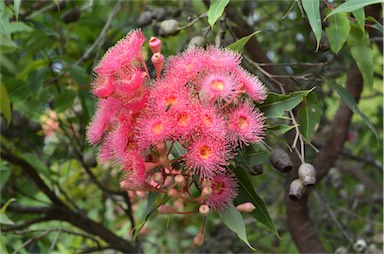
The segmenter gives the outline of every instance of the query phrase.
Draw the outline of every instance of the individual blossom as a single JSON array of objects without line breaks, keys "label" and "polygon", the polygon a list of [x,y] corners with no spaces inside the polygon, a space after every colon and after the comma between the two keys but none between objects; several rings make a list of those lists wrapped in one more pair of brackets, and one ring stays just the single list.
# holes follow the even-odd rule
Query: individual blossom
[{"label": "individual blossom", "polygon": [[231,157],[231,155],[229,147],[225,140],[220,140],[215,138],[211,136],[201,136],[189,145],[187,153],[184,156],[184,160],[187,167],[195,173],[199,174],[201,178],[212,178],[214,175],[225,172],[228,161]]},{"label": "individual blossom", "polygon": [[235,51],[224,49],[219,49],[212,46],[209,46],[205,53],[209,59],[209,64],[208,69],[209,67],[210,72],[232,72],[235,68],[239,66],[241,59],[241,55],[235,52]]},{"label": "individual blossom", "polygon": [[211,185],[212,193],[208,198],[204,200],[204,203],[208,205],[212,210],[217,211],[221,210],[231,203],[237,195],[237,183],[235,178],[233,174],[229,173],[225,174],[219,175],[214,176],[211,180]]},{"label": "individual blossom", "polygon": [[265,100],[266,96],[266,89],[257,76],[252,75],[240,67],[236,68],[236,76],[237,82],[239,85],[240,90],[249,95],[249,97],[258,103],[262,103]]},{"label": "individual blossom", "polygon": [[256,108],[247,101],[233,108],[228,114],[228,121],[227,125],[228,129],[228,135],[232,143],[240,143],[241,146],[243,143],[247,144],[257,142],[261,140],[263,135],[264,129],[264,118],[257,108]]},{"label": "individual blossom", "polygon": [[199,124],[200,132],[204,134],[205,135],[214,137],[217,139],[224,139],[227,134],[227,131],[226,122],[223,116],[219,113],[217,109],[211,105],[205,105],[200,111],[199,118],[200,116]]},{"label": "individual blossom", "polygon": [[145,77],[146,75],[141,68],[137,67],[123,67],[118,70],[118,71],[114,73],[114,80],[116,84],[114,93],[113,94],[114,96],[121,97],[130,98],[135,96],[136,95],[135,91],[144,85]]},{"label": "individual blossom", "polygon": [[214,72],[207,75],[203,77],[200,81],[200,97],[204,100],[210,102],[219,102],[220,105],[222,101],[229,101],[235,94],[236,83],[234,75],[229,73]]},{"label": "individual blossom", "polygon": [[147,178],[148,178],[144,161],[140,155],[136,153],[128,153],[126,158],[123,164],[122,169],[125,174],[124,179],[120,182],[120,186],[122,190],[128,191],[132,190],[141,191],[148,191],[154,188],[148,183]]}]

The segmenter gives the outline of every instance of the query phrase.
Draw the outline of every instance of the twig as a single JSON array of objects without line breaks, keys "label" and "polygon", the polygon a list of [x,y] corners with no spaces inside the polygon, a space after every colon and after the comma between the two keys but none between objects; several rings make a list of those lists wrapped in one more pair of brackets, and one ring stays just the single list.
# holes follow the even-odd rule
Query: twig
[{"label": "twig", "polygon": [[43,237],[49,233],[51,231],[49,230],[45,230],[47,231],[43,231],[45,232],[37,236],[33,237],[32,237],[26,241],[18,248],[13,252],[12,253],[12,254],[16,254],[17,253],[26,246],[34,241],[35,241]]}]

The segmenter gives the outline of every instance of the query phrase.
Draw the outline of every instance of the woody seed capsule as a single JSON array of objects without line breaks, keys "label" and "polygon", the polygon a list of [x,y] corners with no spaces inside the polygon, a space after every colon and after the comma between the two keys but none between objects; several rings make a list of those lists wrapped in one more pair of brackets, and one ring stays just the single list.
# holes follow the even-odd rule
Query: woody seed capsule
[{"label": "woody seed capsule", "polygon": [[178,33],[178,21],[173,19],[169,19],[171,20],[165,20],[161,22],[160,27],[160,33],[166,35],[174,35]]},{"label": "woody seed capsule", "polygon": [[301,179],[296,179],[291,182],[289,192],[289,198],[294,201],[295,201],[299,200],[305,191],[305,187],[302,182]]},{"label": "woody seed capsule", "polygon": [[293,166],[292,162],[288,153],[281,149],[275,149],[272,154],[270,158],[271,165],[278,170],[283,173],[287,173],[292,170]]},{"label": "woody seed capsule", "polygon": [[315,184],[316,182],[316,171],[314,167],[310,164],[308,163],[305,163],[301,164],[298,170],[298,174],[304,186],[311,186]]}]

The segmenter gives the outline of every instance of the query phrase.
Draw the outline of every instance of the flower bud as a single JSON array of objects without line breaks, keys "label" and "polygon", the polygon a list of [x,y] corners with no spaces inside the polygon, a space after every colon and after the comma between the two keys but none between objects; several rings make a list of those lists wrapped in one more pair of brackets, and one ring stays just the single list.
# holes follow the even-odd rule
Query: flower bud
[{"label": "flower bud", "polygon": [[299,177],[304,185],[306,186],[310,186],[315,184],[316,182],[316,171],[314,167],[310,164],[308,163],[305,163],[301,164],[298,170],[298,173]]},{"label": "flower bud", "polygon": [[155,68],[156,72],[156,77],[159,78],[164,65],[164,57],[161,53],[157,52],[159,53],[155,53],[151,58],[151,60]]},{"label": "flower bud", "polygon": [[199,211],[201,215],[206,216],[208,215],[210,210],[209,206],[204,204],[205,205],[201,205],[199,208]]},{"label": "flower bud", "polygon": [[169,197],[175,198],[179,198],[180,196],[178,191],[172,188],[170,189],[169,189],[167,193]]},{"label": "flower bud", "polygon": [[163,173],[157,172],[155,172],[152,177],[153,181],[157,183],[158,184],[162,184],[164,182],[164,178],[162,174]]},{"label": "flower bud", "polygon": [[210,187],[204,187],[202,190],[200,197],[201,200],[207,199],[212,193],[212,188]]},{"label": "flower bud", "polygon": [[201,246],[203,244],[204,240],[204,234],[203,232],[199,232],[195,237],[193,241],[194,245],[197,247]]},{"label": "flower bud", "polygon": [[291,182],[289,192],[289,198],[294,201],[295,201],[299,200],[305,191],[305,187],[302,182],[301,179],[296,179]]},{"label": "flower bud", "polygon": [[158,53],[162,52],[161,51],[161,48],[162,44],[161,40],[155,37],[151,37],[149,41],[149,47],[150,47],[153,54]]},{"label": "flower bud", "polygon": [[255,209],[256,209],[252,202],[247,202],[242,204],[241,204],[237,206],[236,205],[236,209],[240,212],[244,212],[249,213],[253,211]]},{"label": "flower bud", "polygon": [[160,206],[159,206],[158,210],[160,214],[173,214],[178,212],[172,207],[167,205],[162,205]]},{"label": "flower bud", "polygon": [[202,182],[202,187],[211,187],[211,181],[208,179],[204,179]]},{"label": "flower bud", "polygon": [[174,35],[178,33],[179,32],[178,27],[178,21],[173,19],[168,19],[170,20],[165,20],[161,22],[160,27],[160,33],[166,35]]},{"label": "flower bud", "polygon": [[185,182],[185,179],[183,175],[176,175],[174,179],[175,184],[180,187],[183,187]]},{"label": "flower bud", "polygon": [[270,156],[270,161],[273,167],[283,173],[287,173],[292,170],[293,166],[292,162],[288,153],[281,149],[275,149],[272,153],[271,158]]}]

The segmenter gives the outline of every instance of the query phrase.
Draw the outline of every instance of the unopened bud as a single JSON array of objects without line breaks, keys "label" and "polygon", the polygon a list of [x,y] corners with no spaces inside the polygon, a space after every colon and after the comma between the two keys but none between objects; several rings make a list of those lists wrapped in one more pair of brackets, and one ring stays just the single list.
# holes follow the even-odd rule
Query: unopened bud
[{"label": "unopened bud", "polygon": [[155,172],[152,177],[153,181],[157,183],[158,184],[162,184],[164,182],[164,178],[162,174],[163,173],[157,172]]},{"label": "unopened bud", "polygon": [[182,175],[176,175],[174,179],[176,185],[181,187],[184,186],[185,180],[184,176]]},{"label": "unopened bud", "polygon": [[155,68],[156,72],[157,79],[158,78],[159,78],[164,65],[164,57],[161,53],[157,52],[159,53],[155,53],[151,58],[151,60]]},{"label": "unopened bud", "polygon": [[210,210],[209,206],[204,204],[205,205],[201,205],[199,208],[199,211],[201,215],[206,216],[208,215]]},{"label": "unopened bud", "polygon": [[149,41],[149,47],[150,47],[153,54],[158,53],[162,52],[161,51],[161,48],[162,44],[161,40],[155,37],[151,37]]},{"label": "unopened bud", "polygon": [[171,165],[169,159],[167,155],[164,155],[159,157],[159,161],[163,167],[167,168],[171,168]]},{"label": "unopened bud", "polygon": [[296,179],[291,182],[289,192],[289,198],[294,201],[295,201],[299,200],[305,191],[305,187],[302,182],[301,179]]},{"label": "unopened bud", "polygon": [[204,240],[204,234],[203,232],[199,232],[195,237],[193,241],[194,245],[197,247],[201,246],[203,244]]},{"label": "unopened bud", "polygon": [[180,196],[178,191],[172,188],[170,189],[169,189],[167,193],[169,197],[175,198],[179,198]]},{"label": "unopened bud", "polygon": [[211,187],[212,184],[210,180],[208,179],[204,179],[202,182],[202,187]]},{"label": "unopened bud", "polygon": [[156,144],[156,150],[160,155],[161,156],[166,154],[166,143],[164,142],[158,142],[160,143]]},{"label": "unopened bud", "polygon": [[201,201],[202,200],[206,199],[211,196],[212,192],[212,188],[210,187],[204,187],[202,190],[200,197]]},{"label": "unopened bud", "polygon": [[270,156],[270,161],[273,167],[283,173],[287,173],[292,170],[293,166],[292,162],[288,153],[281,149],[275,149],[272,153],[271,158]]},{"label": "unopened bud", "polygon": [[160,25],[160,32],[165,35],[174,35],[178,33],[179,32],[178,27],[178,21],[173,19],[168,19],[170,20],[164,20]]},{"label": "unopened bud", "polygon": [[167,205],[162,205],[160,206],[159,206],[158,210],[160,214],[173,214],[178,212],[172,207]]},{"label": "unopened bud", "polygon": [[237,206],[236,205],[236,209],[240,212],[244,212],[249,213],[256,209],[252,202],[247,202],[242,204],[241,204]]},{"label": "unopened bud", "polygon": [[314,167],[310,164],[308,163],[305,163],[301,164],[298,170],[298,173],[299,177],[304,185],[306,186],[310,186],[315,184],[316,182],[316,171]]}]

